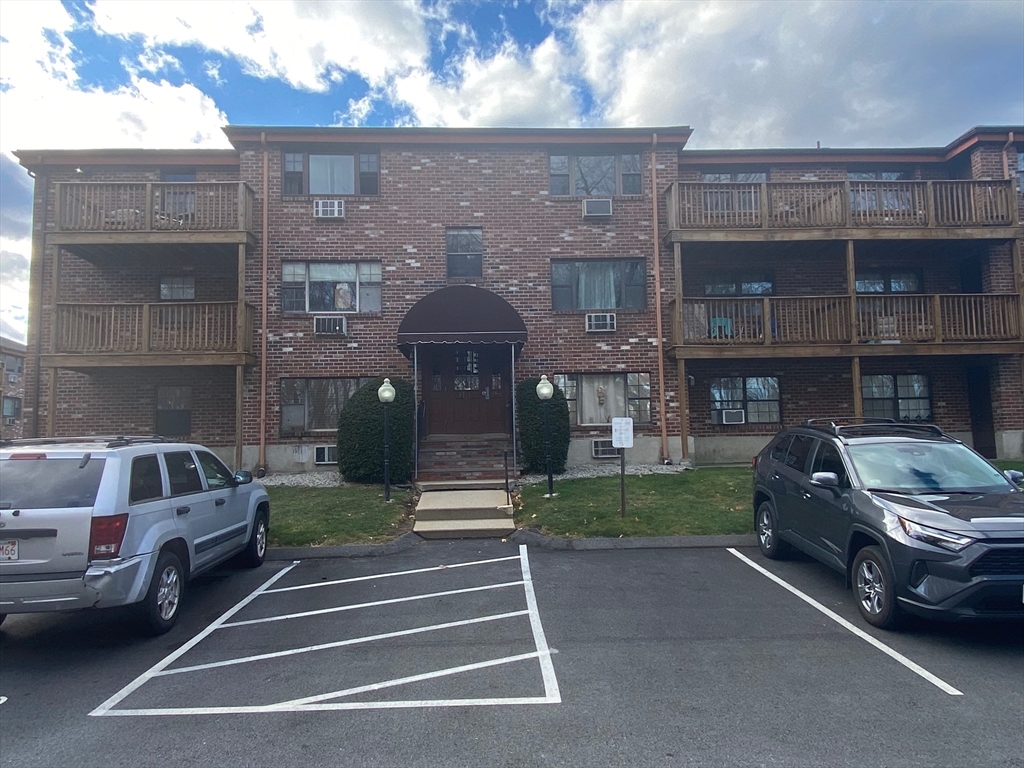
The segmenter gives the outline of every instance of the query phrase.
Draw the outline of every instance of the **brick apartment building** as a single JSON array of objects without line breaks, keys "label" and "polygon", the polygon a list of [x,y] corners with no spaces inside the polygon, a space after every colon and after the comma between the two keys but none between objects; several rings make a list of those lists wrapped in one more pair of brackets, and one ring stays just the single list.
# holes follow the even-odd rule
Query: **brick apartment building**
[{"label": "brick apartment building", "polygon": [[2,421],[0,421],[0,439],[16,439],[22,437],[24,421],[22,415],[24,395],[24,368],[26,345],[5,337],[0,337],[0,362],[2,366],[0,384],[0,398],[2,398]]},{"label": "brick apartment building", "polygon": [[1022,272],[1024,127],[978,127],[940,149],[687,150],[691,129],[484,129],[227,127],[232,150],[20,151],[16,156],[36,178],[32,295],[23,414],[27,434],[148,433],[183,435],[215,447],[235,467],[302,472],[330,459],[337,412],[363,379],[386,374],[415,381],[420,472],[429,472],[451,451],[478,458],[514,445],[513,383],[547,373],[566,391],[572,425],[570,464],[599,461],[610,446],[610,417],[633,416],[637,437],[629,461],[746,462],[780,426],[819,416],[860,415],[934,421],[993,457],[1024,455],[1024,276]]}]

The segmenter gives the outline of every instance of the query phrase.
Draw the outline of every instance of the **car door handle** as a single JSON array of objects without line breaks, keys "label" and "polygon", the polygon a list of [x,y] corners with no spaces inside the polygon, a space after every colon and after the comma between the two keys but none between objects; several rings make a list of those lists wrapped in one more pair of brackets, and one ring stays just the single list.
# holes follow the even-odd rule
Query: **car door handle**
[{"label": "car door handle", "polygon": [[770,476],[769,479],[774,481],[775,480],[779,480],[780,476],[777,472],[773,472]]},{"label": "car door handle", "polygon": [[176,508],[176,515],[182,515],[186,514],[190,512],[190,506],[185,506]]},{"label": "car door handle", "polygon": [[803,498],[808,500],[812,498],[811,494],[805,491],[801,492],[801,494]]},{"label": "car door handle", "polygon": [[217,506],[221,506],[225,504],[226,500],[222,498],[219,498],[215,500],[215,505]]}]

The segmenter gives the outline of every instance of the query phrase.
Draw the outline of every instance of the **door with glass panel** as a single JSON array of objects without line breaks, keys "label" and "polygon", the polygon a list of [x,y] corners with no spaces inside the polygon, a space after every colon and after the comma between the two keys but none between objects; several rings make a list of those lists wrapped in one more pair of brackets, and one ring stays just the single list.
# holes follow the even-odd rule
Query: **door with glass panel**
[{"label": "door with glass panel", "polygon": [[423,388],[426,396],[426,425],[428,434],[464,434],[509,433],[509,351],[506,345],[460,345],[436,345],[429,349],[425,357]]}]

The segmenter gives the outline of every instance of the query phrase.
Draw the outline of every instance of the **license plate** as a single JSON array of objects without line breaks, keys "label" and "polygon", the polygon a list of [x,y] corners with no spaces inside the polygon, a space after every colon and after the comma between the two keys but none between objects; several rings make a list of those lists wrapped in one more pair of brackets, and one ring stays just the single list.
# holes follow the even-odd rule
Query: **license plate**
[{"label": "license plate", "polygon": [[13,540],[0,540],[0,561],[18,560],[19,557],[18,550],[19,541],[15,539]]}]

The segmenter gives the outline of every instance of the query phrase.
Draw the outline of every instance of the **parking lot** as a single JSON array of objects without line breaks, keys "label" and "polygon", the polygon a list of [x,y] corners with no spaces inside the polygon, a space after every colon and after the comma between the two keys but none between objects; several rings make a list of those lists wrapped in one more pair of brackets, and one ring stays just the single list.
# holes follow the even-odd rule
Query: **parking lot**
[{"label": "parking lot", "polygon": [[1024,717],[1024,624],[953,626],[914,621],[901,633],[879,632],[862,623],[841,578],[808,558],[770,563],[753,549],[686,549],[555,552],[493,541],[441,541],[380,558],[269,562],[256,571],[220,569],[193,586],[180,625],[162,639],[141,638],[122,614],[9,617],[0,636],[0,765],[151,765],[173,761],[185,765],[531,766],[536,765],[1023,765],[1021,724]]}]

